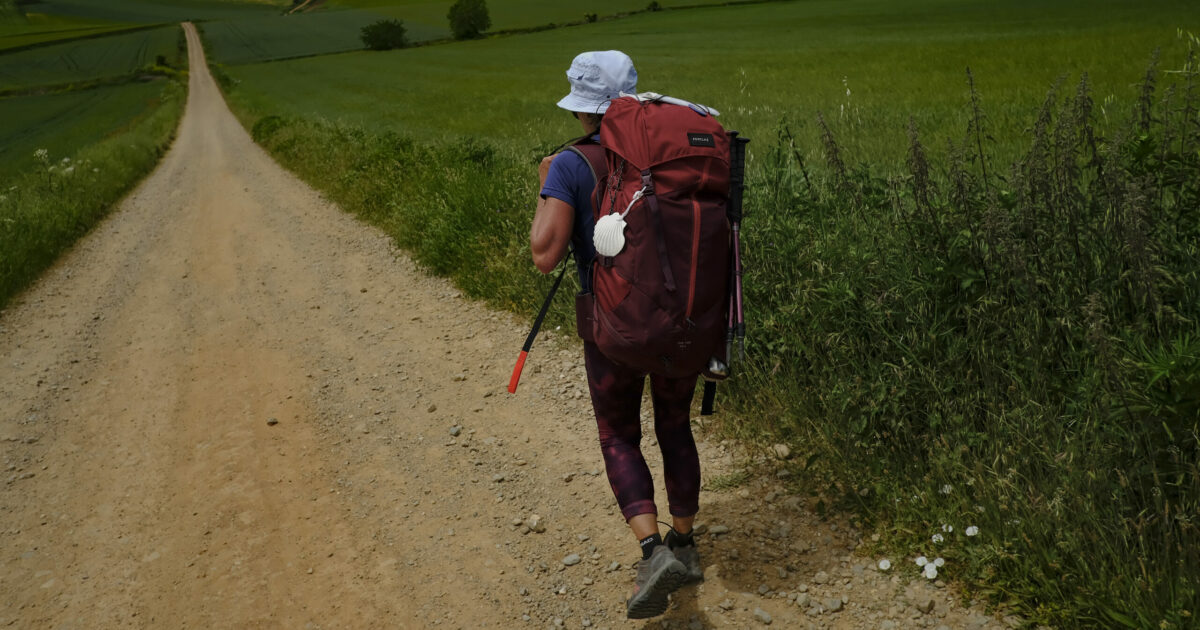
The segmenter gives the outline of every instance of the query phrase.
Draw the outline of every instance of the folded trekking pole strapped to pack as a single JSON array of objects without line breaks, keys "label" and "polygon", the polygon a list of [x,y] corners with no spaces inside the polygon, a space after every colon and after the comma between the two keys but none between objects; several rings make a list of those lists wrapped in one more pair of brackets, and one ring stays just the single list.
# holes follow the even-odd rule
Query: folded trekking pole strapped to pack
[{"label": "folded trekking pole strapped to pack", "polygon": [[738,132],[732,130],[730,134],[731,144],[731,158],[730,162],[731,172],[729,203],[727,210],[732,232],[732,245],[730,321],[730,328],[727,338],[727,359],[732,362],[732,344],[736,336],[739,361],[745,361],[745,328],[742,282],[743,270],[740,245],[740,226],[743,214],[744,173],[745,169],[745,145],[749,143],[749,139],[739,137]]},{"label": "folded trekking pole strapped to pack", "polygon": [[742,268],[740,245],[740,225],[743,213],[744,172],[745,168],[745,146],[750,140],[739,136],[738,131],[729,131],[730,151],[730,185],[726,213],[731,231],[726,340],[724,365],[714,357],[704,384],[701,406],[701,415],[713,414],[717,373],[722,380],[732,373],[734,342],[738,343],[738,360],[745,361],[744,339],[745,331],[742,291]]}]

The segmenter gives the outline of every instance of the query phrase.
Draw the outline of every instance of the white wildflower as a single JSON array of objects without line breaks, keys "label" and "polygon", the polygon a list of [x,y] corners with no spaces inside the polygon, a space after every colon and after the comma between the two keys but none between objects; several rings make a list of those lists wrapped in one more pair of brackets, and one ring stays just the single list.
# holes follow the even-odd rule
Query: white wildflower
[{"label": "white wildflower", "polygon": [[63,174],[66,175],[70,175],[74,172],[75,168],[74,166],[69,166],[63,170]]},{"label": "white wildflower", "polygon": [[965,534],[969,537],[976,536],[979,532],[979,528],[975,526],[968,526],[965,531]]},{"label": "white wildflower", "polygon": [[977,505],[976,504],[975,509],[978,513],[983,513],[985,512],[985,508],[981,505]]},{"label": "white wildflower", "polygon": [[939,557],[932,562],[934,566],[939,568],[943,566],[944,566],[945,562],[943,558]]},{"label": "white wildflower", "polygon": [[8,199],[7,195],[1,194],[0,195],[0,203],[6,203]]},{"label": "white wildflower", "polygon": [[915,563],[920,567],[926,566],[929,562],[925,556],[920,556],[915,559]]},{"label": "white wildflower", "polygon": [[62,157],[61,163],[65,165],[70,163],[71,161],[72,160],[68,157],[64,157],[63,159]]},{"label": "white wildflower", "polygon": [[878,566],[879,570],[884,571],[888,571],[891,567],[891,563],[889,559],[885,558],[879,561]]},{"label": "white wildflower", "polygon": [[953,490],[953,486],[949,484],[944,484],[940,489],[940,493],[944,495],[950,495]]},{"label": "white wildflower", "polygon": [[45,164],[49,159],[49,154],[48,150],[44,149],[39,149],[34,152],[34,156],[36,160],[41,162]]},{"label": "white wildflower", "polygon": [[948,524],[943,524],[941,527],[942,531],[946,533],[952,533],[954,530],[953,526]]},{"label": "white wildflower", "polygon": [[92,171],[94,173],[99,173],[100,171],[100,169],[98,168],[93,168]]},{"label": "white wildflower", "polygon": [[944,538],[942,534],[934,534],[931,538],[932,542],[936,544],[940,544],[944,542]]},{"label": "white wildflower", "polygon": [[924,569],[923,574],[927,579],[931,580],[936,579],[938,575],[938,571],[936,565],[931,563],[925,565]]}]

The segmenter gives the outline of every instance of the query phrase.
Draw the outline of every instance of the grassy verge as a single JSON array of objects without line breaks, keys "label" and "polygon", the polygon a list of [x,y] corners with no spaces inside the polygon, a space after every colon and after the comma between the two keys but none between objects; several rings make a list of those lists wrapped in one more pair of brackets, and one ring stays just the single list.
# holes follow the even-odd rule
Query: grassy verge
[{"label": "grassy verge", "polygon": [[[945,557],[942,573],[975,593],[1019,609],[1033,621],[1072,627],[1192,628],[1200,603],[1200,534],[1194,517],[1200,509],[1200,339],[1194,325],[1200,315],[1200,122],[1194,38],[1182,54],[1189,61],[1168,74],[1152,66],[1134,99],[1111,99],[1101,114],[1086,80],[1058,85],[1025,124],[1000,126],[1019,137],[1000,137],[973,90],[961,104],[963,125],[941,157],[931,158],[915,122],[907,126],[902,171],[858,162],[836,138],[839,125],[813,120],[819,141],[807,147],[783,125],[756,141],[745,235],[751,361],[731,387],[734,416],[725,425],[737,435],[792,443],[801,479],[829,489],[870,528],[882,533],[880,553]],[[476,140],[417,142],[396,133],[265,112],[235,89],[229,97],[258,143],[345,208],[382,227],[433,272],[451,277],[470,294],[522,313],[531,313],[549,281],[531,270],[526,241],[534,183],[528,152]],[[570,326],[570,300],[563,299],[552,314],[552,323]],[[996,147],[1023,146],[1016,158],[997,158]]]},{"label": "grassy verge", "polygon": [[108,134],[104,139],[66,155],[51,154],[48,150],[36,151],[28,156],[29,166],[0,184],[0,308],[29,284],[63,252],[88,231],[145,175],[155,166],[173,138],[185,101],[185,88],[178,81],[165,81],[152,104],[141,115]]}]

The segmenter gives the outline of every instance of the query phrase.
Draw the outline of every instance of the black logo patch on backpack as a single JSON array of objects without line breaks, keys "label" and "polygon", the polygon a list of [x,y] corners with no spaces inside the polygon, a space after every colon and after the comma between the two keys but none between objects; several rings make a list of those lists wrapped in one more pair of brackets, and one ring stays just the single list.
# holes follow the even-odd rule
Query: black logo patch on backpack
[{"label": "black logo patch on backpack", "polygon": [[688,141],[691,146],[706,147],[716,147],[714,136],[712,134],[704,133],[696,133],[688,132]]}]

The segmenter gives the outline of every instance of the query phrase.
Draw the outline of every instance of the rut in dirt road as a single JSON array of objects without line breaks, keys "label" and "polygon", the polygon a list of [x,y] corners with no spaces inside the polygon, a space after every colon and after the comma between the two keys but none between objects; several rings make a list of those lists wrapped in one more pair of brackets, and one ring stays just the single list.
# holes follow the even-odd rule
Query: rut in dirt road
[{"label": "rut in dirt road", "polygon": [[[603,477],[577,344],[539,343],[518,396],[503,394],[511,361],[525,331],[516,321],[464,300],[445,282],[424,276],[378,231],[355,221],[273,163],[251,140],[231,114],[208,73],[196,30],[185,24],[191,68],[188,105],[174,146],[148,180],[0,318],[0,452],[6,469],[0,495],[0,626],[27,628],[205,628],[646,627],[622,619],[636,553]],[[818,521],[773,476],[735,492],[703,492],[701,521],[724,525],[729,533],[703,537],[707,581],[679,593],[671,610],[650,627],[745,627],[772,615],[782,627],[878,627],[881,622],[988,627],[992,619],[953,608],[943,591],[917,591],[848,554],[858,537],[842,523]],[[724,446],[700,442],[706,475],[729,470],[735,461]],[[921,598],[938,602],[933,613],[918,611]]]}]

